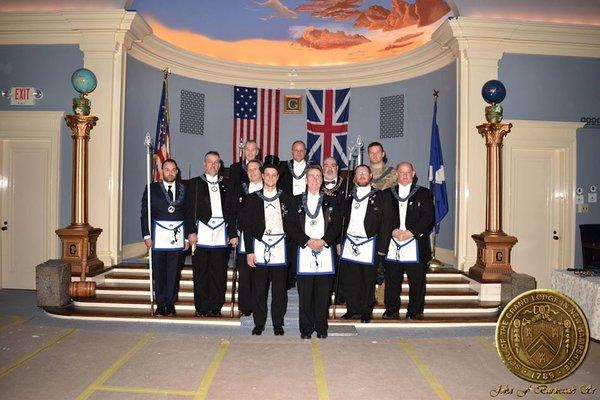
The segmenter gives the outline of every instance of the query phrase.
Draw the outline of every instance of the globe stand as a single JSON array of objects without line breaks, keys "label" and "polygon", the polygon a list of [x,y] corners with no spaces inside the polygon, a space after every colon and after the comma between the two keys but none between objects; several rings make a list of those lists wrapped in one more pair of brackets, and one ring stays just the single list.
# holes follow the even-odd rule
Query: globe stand
[{"label": "globe stand", "polygon": [[486,139],[487,158],[486,169],[486,228],[483,233],[471,235],[477,246],[477,259],[475,265],[469,269],[469,275],[483,282],[500,282],[504,275],[511,272],[510,257],[511,248],[517,243],[517,237],[508,236],[502,229],[502,179],[501,152],[503,144],[503,139],[511,130],[512,124],[494,122],[483,124],[477,127],[479,134]]},{"label": "globe stand", "polygon": [[70,297],[95,297],[95,282],[91,281],[86,282],[87,275],[98,273],[103,270],[104,264],[98,258],[96,252],[96,243],[102,229],[91,227],[88,222],[88,186],[87,182],[88,170],[88,144],[91,129],[96,125],[97,117],[81,115],[67,115],[65,119],[67,124],[72,131],[73,144],[72,193],[71,224],[65,228],[55,231],[62,241],[62,260],[68,262],[71,266],[71,274],[80,276],[80,282],[71,282],[69,291]]}]

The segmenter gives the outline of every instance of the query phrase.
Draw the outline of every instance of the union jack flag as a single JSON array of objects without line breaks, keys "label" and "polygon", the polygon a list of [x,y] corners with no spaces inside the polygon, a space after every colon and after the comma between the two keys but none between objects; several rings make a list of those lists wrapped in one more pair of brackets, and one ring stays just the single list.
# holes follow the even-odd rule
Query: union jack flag
[{"label": "union jack flag", "polygon": [[163,80],[161,99],[159,110],[153,151],[154,177],[154,182],[162,180],[162,163],[167,159],[171,158],[170,153],[169,113],[168,100],[168,71],[165,70]]},{"label": "union jack flag", "polygon": [[350,88],[344,89],[312,90],[307,90],[307,146],[309,150],[308,157],[313,162],[319,164],[327,157],[335,157],[341,169],[348,166],[348,161],[346,153],[350,97]]}]

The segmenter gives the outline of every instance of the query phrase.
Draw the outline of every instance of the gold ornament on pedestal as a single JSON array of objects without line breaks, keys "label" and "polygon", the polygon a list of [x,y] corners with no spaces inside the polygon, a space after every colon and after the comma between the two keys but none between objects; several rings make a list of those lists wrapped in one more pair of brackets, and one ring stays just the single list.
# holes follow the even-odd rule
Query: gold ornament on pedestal
[{"label": "gold ornament on pedestal", "polygon": [[485,83],[482,89],[483,99],[491,105],[485,108],[487,123],[477,126],[478,132],[486,140],[486,225],[483,233],[471,235],[477,246],[477,260],[474,266],[469,269],[469,275],[483,282],[500,282],[504,275],[512,271],[510,263],[510,251],[518,239],[503,232],[502,227],[502,155],[503,138],[511,131],[512,124],[502,123],[502,107],[498,104],[505,98],[506,90],[503,84],[497,80],[492,80]]},{"label": "gold ornament on pedestal", "polygon": [[88,144],[91,129],[96,125],[97,117],[89,115],[91,102],[85,96],[94,90],[97,83],[96,78],[92,72],[83,68],[75,71],[71,78],[73,86],[81,95],[73,99],[73,108],[75,115],[65,115],[67,126],[71,129],[73,141],[72,170],[72,191],[71,224],[65,228],[55,231],[62,241],[62,260],[68,262],[71,266],[71,275],[80,275],[80,281],[70,283],[69,293],[70,297],[95,297],[96,282],[86,280],[88,275],[103,271],[104,263],[98,259],[96,252],[96,242],[103,229],[92,227],[88,222]]}]

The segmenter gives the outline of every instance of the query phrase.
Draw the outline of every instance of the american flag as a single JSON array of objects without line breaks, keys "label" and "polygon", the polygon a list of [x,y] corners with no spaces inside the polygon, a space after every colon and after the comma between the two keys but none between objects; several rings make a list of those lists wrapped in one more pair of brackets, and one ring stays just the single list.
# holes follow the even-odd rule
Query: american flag
[{"label": "american flag", "polygon": [[278,155],[279,139],[279,110],[280,90],[276,89],[262,89],[234,86],[234,102],[233,107],[234,111],[233,122],[233,148],[232,159],[234,162],[239,160],[238,147],[240,141],[255,140],[263,156],[268,155]]},{"label": "american flag", "polygon": [[169,113],[168,104],[168,72],[165,71],[162,88],[161,100],[158,115],[156,134],[153,151],[154,169],[154,181],[162,180],[162,163],[167,159],[171,158],[170,153]]},{"label": "american flag", "polygon": [[307,90],[307,146],[309,150],[309,158],[313,163],[321,164],[324,159],[328,157],[335,157],[340,167],[346,167],[348,163],[346,152],[350,96],[350,88],[345,89],[311,90]]}]

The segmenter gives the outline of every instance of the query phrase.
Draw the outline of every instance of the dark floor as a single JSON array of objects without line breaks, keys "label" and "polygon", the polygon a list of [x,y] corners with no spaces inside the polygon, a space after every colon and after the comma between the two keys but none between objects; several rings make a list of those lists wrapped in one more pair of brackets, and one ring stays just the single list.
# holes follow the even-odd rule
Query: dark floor
[{"label": "dark floor", "polygon": [[[500,385],[514,389],[513,394],[502,394],[495,397],[505,399],[531,398],[582,399],[600,399],[600,344],[592,342],[586,359],[577,371],[565,380],[549,385],[554,388],[576,388],[579,393],[562,395],[534,394],[537,385],[531,384],[532,390],[520,398],[516,392],[531,385],[515,376],[504,367],[494,350],[494,328],[358,329],[358,335],[347,337],[330,337],[325,340],[301,340],[295,328],[288,328],[284,337],[274,337],[271,331],[260,337],[251,336],[248,326],[228,327],[76,321],[54,318],[35,306],[35,291],[0,290],[0,399],[152,399],[156,398],[275,399],[487,399]],[[596,390],[594,394],[581,394],[581,386],[592,385]]]}]

